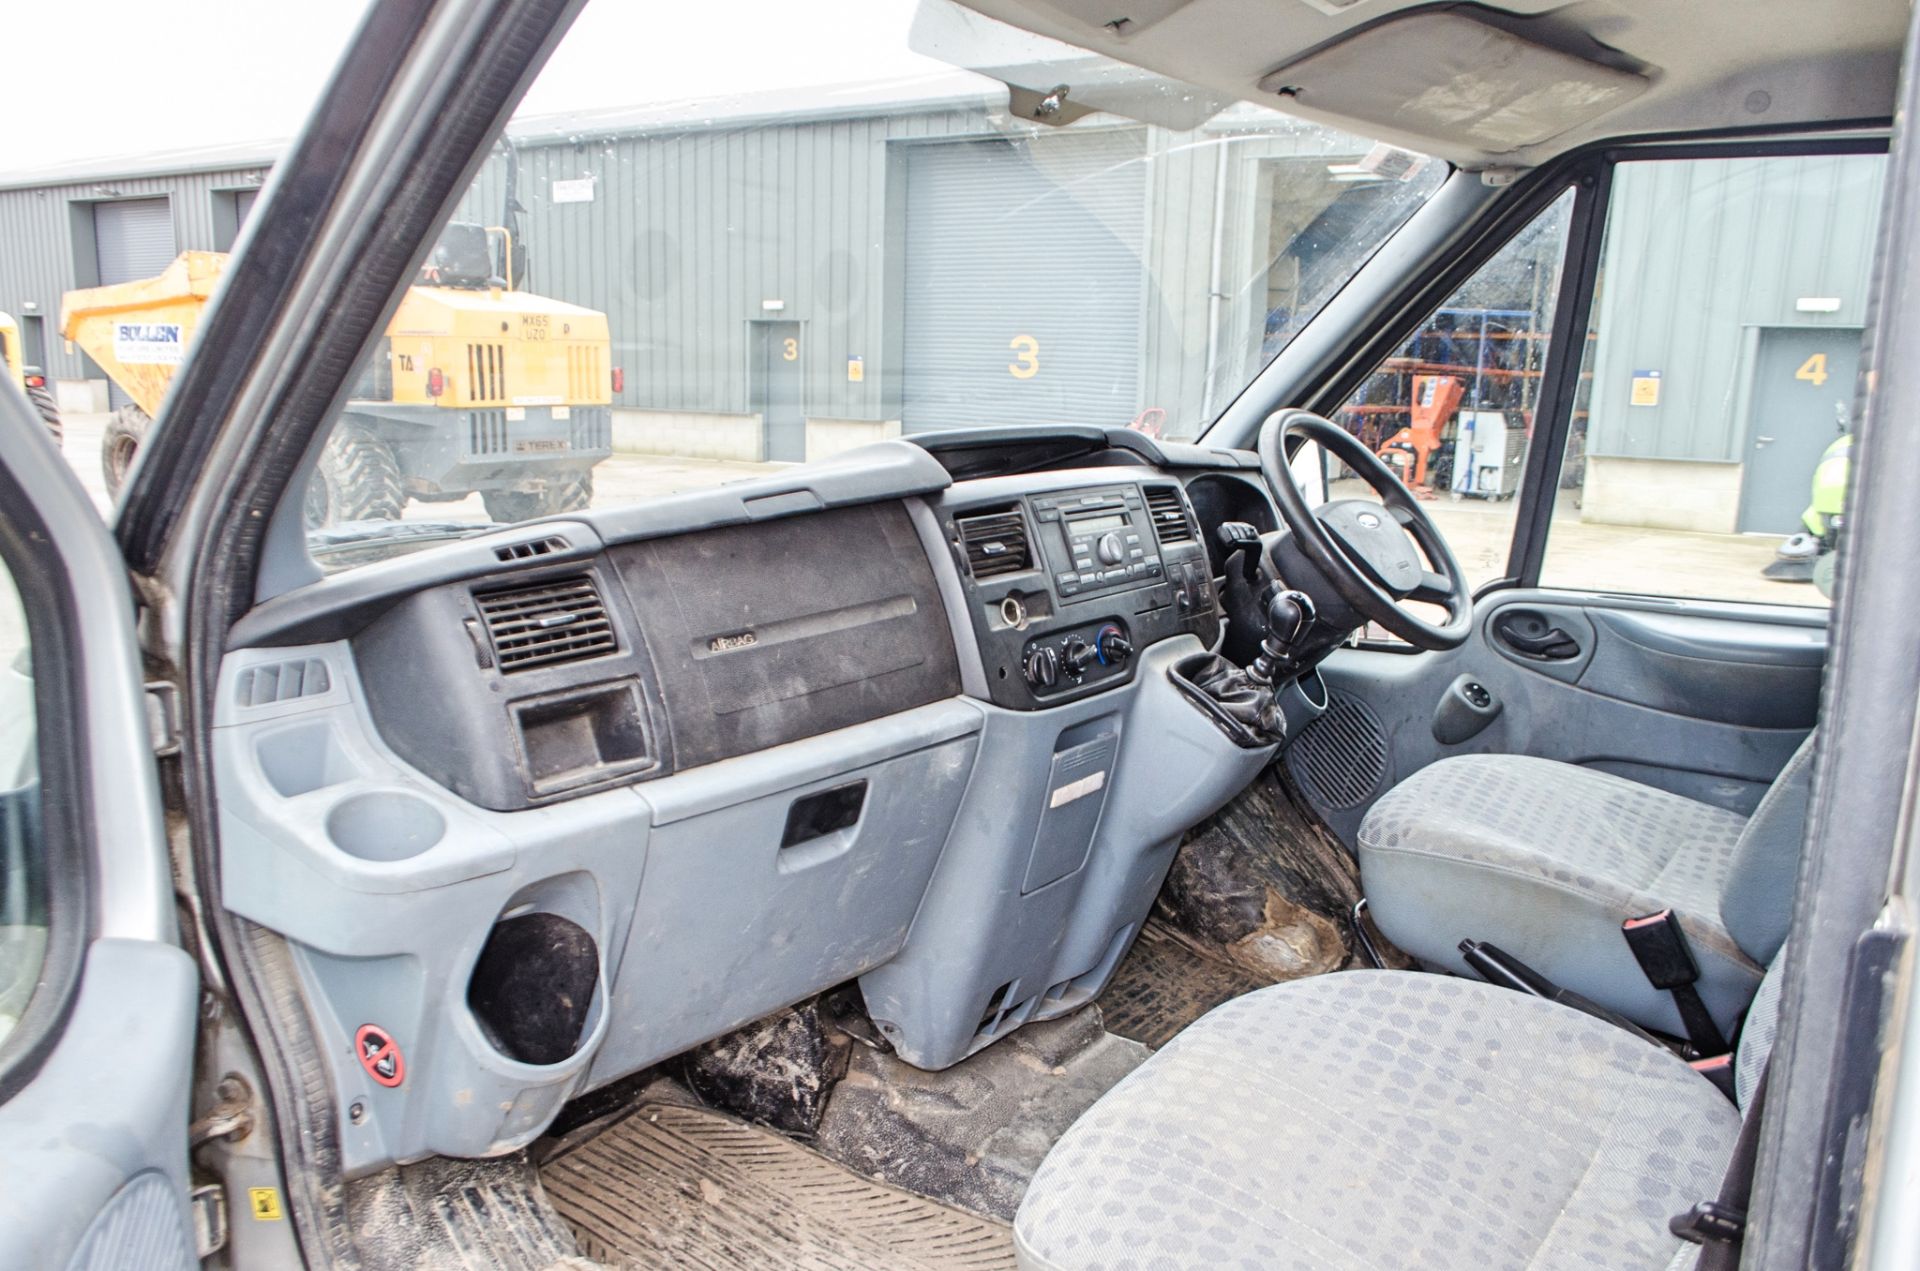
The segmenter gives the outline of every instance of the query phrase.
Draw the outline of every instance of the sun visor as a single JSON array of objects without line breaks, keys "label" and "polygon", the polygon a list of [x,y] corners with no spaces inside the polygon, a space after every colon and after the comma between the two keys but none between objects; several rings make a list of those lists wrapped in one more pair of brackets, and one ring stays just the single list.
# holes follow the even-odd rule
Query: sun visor
[{"label": "sun visor", "polygon": [[1423,11],[1385,20],[1354,32],[1265,76],[1259,86],[1309,110],[1376,127],[1497,153],[1537,144],[1623,105],[1647,90],[1648,79],[1529,41],[1464,13]]}]

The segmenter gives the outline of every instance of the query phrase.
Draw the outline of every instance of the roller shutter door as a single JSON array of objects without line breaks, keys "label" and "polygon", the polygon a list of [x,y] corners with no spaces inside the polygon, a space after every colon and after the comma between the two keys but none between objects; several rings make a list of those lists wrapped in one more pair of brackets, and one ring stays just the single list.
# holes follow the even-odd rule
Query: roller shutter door
[{"label": "roller shutter door", "polygon": [[[99,281],[102,286],[152,277],[162,272],[176,256],[170,200],[164,197],[95,204],[93,211],[94,233]],[[115,410],[131,401],[110,380],[110,404]]]},{"label": "roller shutter door", "polygon": [[908,150],[902,423],[907,431],[982,425],[1062,423],[1124,425],[1139,411],[1145,182],[1142,133],[1114,130],[1021,139],[919,144]]}]

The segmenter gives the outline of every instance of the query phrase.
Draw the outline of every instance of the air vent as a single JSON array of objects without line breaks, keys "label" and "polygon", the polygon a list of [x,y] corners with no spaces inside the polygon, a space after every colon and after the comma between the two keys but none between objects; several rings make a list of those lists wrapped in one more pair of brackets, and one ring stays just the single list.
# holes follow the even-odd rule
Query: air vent
[{"label": "air vent", "polygon": [[614,653],[617,646],[608,612],[591,578],[578,576],[481,594],[475,596],[503,674]]},{"label": "air vent", "polygon": [[571,544],[564,538],[556,535],[530,541],[497,546],[493,552],[500,561],[509,563],[549,555],[566,550]]},{"label": "air vent", "polygon": [[1004,510],[958,518],[956,524],[972,577],[978,581],[1029,569],[1033,563],[1024,517],[1017,507]]},{"label": "air vent", "polygon": [[1169,486],[1151,486],[1146,489],[1146,502],[1158,541],[1163,545],[1193,541],[1194,530],[1188,518],[1178,488]]},{"label": "air vent", "polygon": [[258,707],[325,694],[331,687],[327,664],[322,659],[312,658],[253,666],[241,671],[236,678],[234,690],[237,704],[242,707]]}]

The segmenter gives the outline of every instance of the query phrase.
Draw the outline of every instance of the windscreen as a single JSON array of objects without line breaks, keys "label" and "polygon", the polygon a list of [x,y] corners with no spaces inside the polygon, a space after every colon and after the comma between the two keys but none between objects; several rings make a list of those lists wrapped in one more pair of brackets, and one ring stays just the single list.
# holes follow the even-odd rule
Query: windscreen
[{"label": "windscreen", "polygon": [[331,570],[496,524],[630,504],[832,456],[873,442],[957,429],[1089,425],[1195,439],[1444,180],[1444,164],[1029,36],[946,4],[872,0],[801,6],[755,1],[662,9],[601,2],[587,7],[492,148],[342,410],[306,505],[315,558]]}]

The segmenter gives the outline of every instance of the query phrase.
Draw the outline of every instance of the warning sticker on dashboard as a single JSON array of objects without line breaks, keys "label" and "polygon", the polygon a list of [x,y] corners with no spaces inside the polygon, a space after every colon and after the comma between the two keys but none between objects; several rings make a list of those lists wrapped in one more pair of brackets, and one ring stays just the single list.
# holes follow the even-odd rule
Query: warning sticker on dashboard
[{"label": "warning sticker on dashboard", "polygon": [[1050,793],[1049,808],[1057,808],[1097,792],[1104,787],[1106,773],[1101,771],[1057,787]]}]

